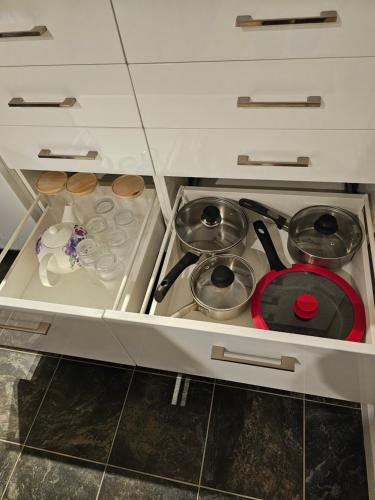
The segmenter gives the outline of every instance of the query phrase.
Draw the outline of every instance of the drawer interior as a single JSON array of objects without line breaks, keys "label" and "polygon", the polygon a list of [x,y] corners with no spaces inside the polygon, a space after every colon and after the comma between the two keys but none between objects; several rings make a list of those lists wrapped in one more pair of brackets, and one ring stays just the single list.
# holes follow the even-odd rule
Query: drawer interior
[{"label": "drawer interior", "polygon": [[[131,303],[131,310],[140,310],[144,293],[135,287],[146,288],[148,283],[144,283],[144,279],[138,279],[142,268],[143,248],[149,246],[149,240],[154,234],[153,230],[160,215],[160,209],[154,188],[146,188],[140,197],[124,202],[116,200],[118,208],[125,204],[132,210],[138,223],[136,231],[128,248],[123,270],[115,280],[106,282],[99,281],[94,274],[82,268],[72,273],[61,275],[56,285],[52,287],[46,287],[42,285],[39,276],[39,263],[35,251],[36,242],[45,229],[61,220],[61,215],[50,207],[45,209],[15,261],[0,285],[0,300],[4,297],[59,304],[102,309],[115,309],[125,289],[130,296],[134,292],[135,298],[142,294],[142,299],[127,301]],[[111,196],[111,190],[109,186],[101,185],[103,196]]]},{"label": "drawer interior", "polygon": [[[324,193],[293,191],[274,191],[258,189],[245,190],[222,188],[183,188],[179,205],[180,207],[187,202],[197,198],[214,195],[236,200],[245,197],[258,201],[276,209],[290,216],[302,208],[313,205],[324,204],[346,208],[358,216],[364,228],[372,227],[371,221],[366,219],[366,211],[367,195],[356,195],[341,193]],[[375,343],[374,324],[374,298],[372,286],[368,245],[368,234],[365,238],[361,248],[350,262],[337,273],[348,281],[359,293],[365,305],[367,328],[365,341],[369,343]],[[193,301],[189,283],[189,278],[194,266],[185,270],[172,287],[162,303],[152,302],[150,314],[162,316],[170,316],[184,306]],[[251,223],[262,217],[247,210],[246,211],[249,222],[249,229],[247,241],[247,247],[242,257],[246,259],[254,269],[257,281],[269,270],[267,259]],[[287,233],[277,229],[276,225],[271,222],[266,223],[281,259],[288,267],[294,263],[287,249]],[[166,273],[179,259],[183,255],[173,225],[161,274],[160,281]],[[241,315],[224,323],[246,328],[254,328],[250,310],[246,309]],[[223,323],[211,318],[199,311],[192,311],[184,318],[213,323]]]}]

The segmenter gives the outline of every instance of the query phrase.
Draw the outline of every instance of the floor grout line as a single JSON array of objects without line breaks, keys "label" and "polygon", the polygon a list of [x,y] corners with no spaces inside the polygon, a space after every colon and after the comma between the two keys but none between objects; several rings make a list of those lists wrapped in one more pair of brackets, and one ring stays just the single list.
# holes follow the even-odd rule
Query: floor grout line
[{"label": "floor grout line", "polygon": [[266,391],[259,389],[255,389],[250,386],[248,387],[243,387],[232,384],[231,384],[229,380],[228,383],[222,382],[217,382],[216,380],[216,386],[228,387],[231,388],[243,390],[260,393],[272,396],[274,396],[302,401],[304,394],[300,393],[302,394],[300,396],[296,396],[285,394],[280,394],[276,392],[272,392]]},{"label": "floor grout line", "polygon": [[96,360],[84,359],[74,359],[64,355],[60,358],[65,361],[69,361],[77,363],[93,365],[106,367],[123,370],[133,371],[134,367],[127,365],[119,365],[108,363],[104,362],[106,361],[101,362],[100,360],[94,361]]},{"label": "floor grout line", "polygon": [[217,489],[205,486],[201,487],[205,490],[206,490],[223,493],[231,496],[242,498],[249,500],[265,500],[258,497],[249,496],[237,493],[230,492],[225,490]]},{"label": "floor grout line", "polygon": [[142,475],[155,478],[174,483],[182,484],[183,485],[195,487],[197,488],[198,486],[196,483],[190,482],[185,481],[168,477],[162,476],[156,474],[150,473],[147,472],[120,466],[112,464],[107,464],[111,467],[120,470],[128,471],[139,475]]},{"label": "floor grout line", "polygon": [[[179,374],[178,373],[170,372],[172,374],[164,373],[158,373],[158,371],[157,370],[153,371],[148,371],[148,370],[136,367],[135,369],[136,373],[140,373],[145,374],[161,376],[167,377],[175,379]],[[213,385],[215,383],[215,379],[207,380],[200,380],[199,378],[195,378],[195,375],[181,372],[182,377],[189,377],[191,382],[195,382],[204,383],[209,385]]]},{"label": "floor grout line", "polygon": [[216,381],[215,381],[213,386],[210,404],[209,414],[208,417],[207,426],[204,444],[203,451],[202,460],[199,478],[197,495],[196,500],[199,500],[200,495],[201,483],[203,474],[204,466],[205,459],[209,433],[211,421],[213,405],[215,393],[216,385]]},{"label": "floor grout line", "polygon": [[74,455],[67,454],[65,453],[59,452],[45,448],[41,448],[30,445],[24,444],[23,447],[27,449],[35,450],[43,452],[47,454],[51,454],[53,455],[60,456],[72,459],[97,465],[101,465],[104,466],[105,462],[96,461],[94,460]]},{"label": "floor grout line", "polygon": [[60,356],[51,376],[51,377],[40,402],[29,429],[23,442],[20,451],[13,467],[4,487],[4,489],[0,499],[1,500],[3,499],[6,492],[9,484],[22,455],[25,445],[37,418],[44,401],[51,385],[61,361],[61,356]]},{"label": "floor grout line", "polygon": [[96,496],[96,500],[98,500],[104,479],[108,466],[111,455],[115,440],[116,439],[120,424],[126,404],[135,373],[135,367],[134,367],[125,396],[123,403],[118,420],[114,433],[110,448],[108,454],[101,480],[99,484],[98,491]]}]

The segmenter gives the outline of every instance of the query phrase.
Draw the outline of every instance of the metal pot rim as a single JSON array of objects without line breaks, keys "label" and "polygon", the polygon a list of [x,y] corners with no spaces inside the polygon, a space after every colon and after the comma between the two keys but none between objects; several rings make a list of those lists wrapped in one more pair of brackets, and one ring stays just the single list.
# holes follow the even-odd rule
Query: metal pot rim
[{"label": "metal pot rim", "polygon": [[[247,236],[249,227],[248,226],[248,220],[246,214],[238,204],[238,203],[233,200],[225,198],[217,197],[202,197],[190,201],[184,204],[178,211],[175,216],[174,221],[174,226],[177,237],[179,241],[193,252],[200,254],[216,255],[226,253],[240,243]],[[203,251],[200,249],[198,249],[187,242],[182,238],[176,226],[176,220],[179,215],[184,211],[185,207],[189,207],[197,203],[203,201],[220,202],[221,204],[225,204],[231,206],[236,212],[240,214],[244,222],[242,231],[237,240],[229,246],[222,249],[216,250]]]},{"label": "metal pot rim", "polygon": [[219,255],[222,257],[231,257],[241,261],[247,268],[251,276],[252,281],[253,285],[251,290],[246,300],[243,301],[235,306],[228,308],[216,308],[208,305],[201,301],[196,295],[193,285],[193,280],[196,275],[199,275],[200,270],[207,264],[207,262],[217,257],[216,256],[212,256],[204,259],[201,263],[197,264],[190,276],[189,283],[191,292],[194,300],[199,306],[206,310],[214,312],[228,312],[237,310],[246,305],[249,301],[255,290],[256,286],[255,272],[253,268],[246,260],[241,257],[234,254],[227,253]]},{"label": "metal pot rim", "polygon": [[[288,245],[289,247],[289,242],[297,248],[301,252],[306,255],[315,259],[320,259],[325,261],[334,263],[336,261],[340,259],[346,259],[350,260],[362,245],[364,237],[363,229],[358,218],[350,211],[340,207],[325,205],[313,205],[301,209],[292,216],[289,222],[288,235]],[[348,253],[334,257],[324,257],[311,253],[305,249],[301,248],[295,240],[295,221],[298,216],[315,208],[323,210],[326,209],[334,212],[341,213],[352,220],[353,224],[358,227],[361,237],[356,246]]]}]

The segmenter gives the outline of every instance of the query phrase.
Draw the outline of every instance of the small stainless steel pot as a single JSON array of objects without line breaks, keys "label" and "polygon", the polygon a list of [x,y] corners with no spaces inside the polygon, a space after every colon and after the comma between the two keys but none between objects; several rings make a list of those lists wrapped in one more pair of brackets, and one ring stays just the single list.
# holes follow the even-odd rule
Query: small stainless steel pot
[{"label": "small stainless steel pot", "polygon": [[195,267],[190,277],[190,288],[194,301],[173,314],[172,317],[179,318],[186,316],[189,312],[199,310],[209,317],[217,320],[224,321],[229,320],[239,315],[246,307],[255,288],[255,276],[252,267],[242,258],[233,254],[224,254],[207,258]]},{"label": "small stainless steel pot", "polygon": [[276,211],[252,200],[240,199],[239,204],[244,207],[272,220],[278,228],[288,231],[288,250],[292,258],[297,262],[316,265],[333,269],[339,269],[350,261],[362,245],[363,233],[359,220],[354,214],[342,208],[322,205],[311,206],[300,210],[289,219]]},{"label": "small stainless steel pot", "polygon": [[176,234],[180,244],[181,250],[187,252],[160,282],[155,292],[154,297],[157,302],[161,302],[174,282],[187,267],[198,262],[200,258],[219,254],[228,253],[240,255],[245,251],[248,228],[248,223],[246,215],[237,203],[227,199],[214,197],[207,197],[194,200],[184,205],[177,213],[175,219],[175,226]]}]

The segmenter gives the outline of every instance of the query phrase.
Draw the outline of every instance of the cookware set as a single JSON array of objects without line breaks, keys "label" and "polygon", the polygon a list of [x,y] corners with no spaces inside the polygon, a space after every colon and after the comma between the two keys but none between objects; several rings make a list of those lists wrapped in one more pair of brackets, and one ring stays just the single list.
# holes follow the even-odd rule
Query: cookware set
[{"label": "cookware set", "polygon": [[[174,313],[172,317],[182,318],[193,311],[198,311],[215,320],[224,321],[231,320],[249,307],[254,326],[261,329],[360,342],[365,334],[366,322],[364,305],[359,295],[349,283],[335,272],[351,260],[363,243],[363,234],[360,222],[354,214],[339,207],[320,205],[304,208],[290,218],[253,200],[242,199],[238,202],[222,198],[207,197],[187,202],[177,213],[174,221],[177,238],[182,251],[187,252],[162,280],[155,291],[154,297],[157,302],[161,302],[185,268],[195,264],[188,280],[193,301]],[[242,207],[273,221],[279,229],[288,232],[288,250],[295,263],[288,269],[280,259],[263,219],[253,222],[254,230],[266,254],[270,269],[257,283],[252,265],[240,256],[245,252],[249,221]]]}]

